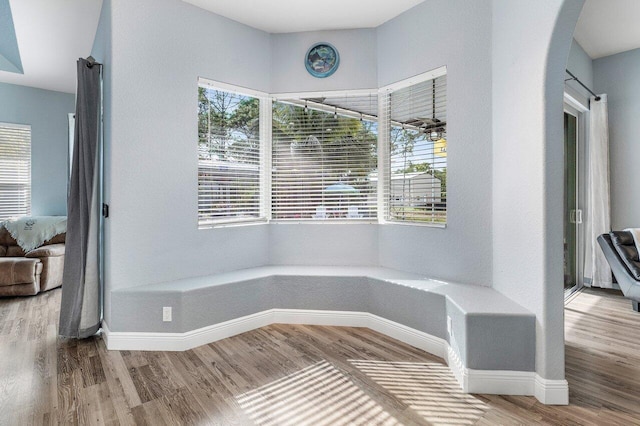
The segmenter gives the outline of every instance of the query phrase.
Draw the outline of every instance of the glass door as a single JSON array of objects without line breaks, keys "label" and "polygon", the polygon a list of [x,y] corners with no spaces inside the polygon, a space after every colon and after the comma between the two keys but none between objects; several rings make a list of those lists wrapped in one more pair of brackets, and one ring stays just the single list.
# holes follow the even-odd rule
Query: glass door
[{"label": "glass door", "polygon": [[579,162],[578,153],[578,116],[565,111],[564,116],[564,288],[567,295],[579,288],[580,280],[580,266],[579,255],[581,251],[579,244],[579,227],[582,222],[582,212],[579,207],[579,179],[578,166]]}]

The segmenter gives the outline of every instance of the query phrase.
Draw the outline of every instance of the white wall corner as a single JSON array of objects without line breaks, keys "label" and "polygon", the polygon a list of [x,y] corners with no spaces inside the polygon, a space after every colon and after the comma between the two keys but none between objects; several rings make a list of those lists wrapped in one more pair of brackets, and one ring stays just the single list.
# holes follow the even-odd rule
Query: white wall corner
[{"label": "white wall corner", "polygon": [[109,337],[110,333],[107,322],[103,319],[101,326],[101,328],[99,332],[102,338],[107,349],[109,350]]},{"label": "white wall corner", "polygon": [[468,393],[479,393],[509,395],[534,395],[535,372],[517,371],[485,370],[480,370],[466,369],[468,388]]},{"label": "white wall corner", "polygon": [[534,372],[520,371],[486,370],[479,370],[469,369],[464,366],[458,354],[451,346],[447,345],[446,352],[447,364],[465,393],[535,396],[540,402],[546,405],[568,405],[569,401],[568,384],[566,380],[551,380],[543,379]]},{"label": "white wall corner", "polygon": [[452,347],[447,344],[446,351],[446,360],[448,365],[461,387],[464,393],[469,393],[468,370],[464,366],[458,354]]},{"label": "white wall corner", "polygon": [[553,380],[545,379],[536,374],[535,379],[535,397],[542,403],[546,405],[569,405],[569,388],[567,380]]}]

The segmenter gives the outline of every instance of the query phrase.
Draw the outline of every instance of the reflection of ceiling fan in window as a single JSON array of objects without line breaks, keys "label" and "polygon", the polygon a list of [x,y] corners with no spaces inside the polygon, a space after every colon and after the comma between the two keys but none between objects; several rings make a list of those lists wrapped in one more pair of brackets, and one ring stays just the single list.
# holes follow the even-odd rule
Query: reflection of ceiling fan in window
[{"label": "reflection of ceiling fan in window", "polygon": [[427,136],[428,140],[435,142],[443,138],[443,136],[446,130],[446,123],[436,118],[436,83],[434,78],[432,81],[432,118],[423,118],[419,117],[408,120],[405,124],[420,128]]},{"label": "reflection of ceiling fan in window", "polygon": [[434,142],[442,139],[444,134],[446,130],[446,122],[440,120],[434,117],[432,118],[415,118],[407,120],[404,124],[418,128],[427,135],[427,137],[430,141]]}]

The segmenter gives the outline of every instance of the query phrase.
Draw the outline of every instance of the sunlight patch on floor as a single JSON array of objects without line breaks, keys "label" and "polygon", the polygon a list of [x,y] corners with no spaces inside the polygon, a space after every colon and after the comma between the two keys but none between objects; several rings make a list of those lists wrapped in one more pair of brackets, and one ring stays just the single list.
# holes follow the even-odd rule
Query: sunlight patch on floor
[{"label": "sunlight patch on floor", "polygon": [[565,307],[565,335],[572,331],[577,327],[579,328],[583,326],[581,323],[580,319],[598,309],[598,305],[602,303],[601,298],[583,292],[579,294],[580,297],[578,301],[576,296]]},{"label": "sunlight patch on floor", "polygon": [[278,380],[236,397],[241,407],[256,424],[263,425],[395,425],[402,424],[354,384],[350,378],[326,361],[321,361]]},{"label": "sunlight patch on floor", "polygon": [[437,363],[394,362],[371,360],[349,360],[350,363],[411,408],[431,424],[438,425],[469,425],[475,423],[486,413],[488,406],[471,395],[463,393],[458,383],[447,366]]}]

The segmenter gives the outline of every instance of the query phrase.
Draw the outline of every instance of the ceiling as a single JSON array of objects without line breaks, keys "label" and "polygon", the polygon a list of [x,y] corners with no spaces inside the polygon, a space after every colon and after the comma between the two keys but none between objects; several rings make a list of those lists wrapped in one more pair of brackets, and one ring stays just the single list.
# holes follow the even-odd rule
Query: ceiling
[{"label": "ceiling", "polygon": [[194,5],[252,27],[271,33],[283,33],[309,31],[363,28],[374,28],[422,2],[425,0],[324,0],[320,2],[315,0],[182,0]]},{"label": "ceiling", "polygon": [[[8,24],[11,15],[4,13],[6,8],[0,7],[0,16],[10,17],[0,21],[0,82],[8,83],[70,93],[76,93],[76,62],[78,58],[88,56],[91,52],[103,0],[8,0],[15,30],[15,35]],[[242,23],[273,33],[354,28],[372,28],[381,24],[425,0],[324,0],[320,8],[318,2],[309,0],[183,0],[195,5]],[[7,4],[7,0],[0,0],[0,6]],[[14,47],[16,39],[19,55]],[[16,72],[2,71],[10,68]],[[8,46],[8,39],[13,46]],[[21,67],[24,73],[19,73]]]},{"label": "ceiling", "polygon": [[[75,93],[76,85],[76,62],[78,58],[88,56],[91,52],[99,18],[102,0],[9,0],[15,28],[15,32],[24,74],[0,71],[0,82],[15,84],[71,93]],[[3,26],[0,30],[0,38],[4,38],[7,28]]]},{"label": "ceiling", "polygon": [[591,58],[595,59],[633,49],[640,48],[640,0],[586,0],[573,36]]},{"label": "ceiling", "polygon": [[[2,61],[14,64],[17,72],[1,71],[12,67],[0,66],[0,82],[15,84],[71,93],[75,92],[76,59],[90,55],[99,18],[102,0],[8,0],[12,14],[19,54],[7,47],[6,42],[14,37],[8,25],[0,25],[0,54]],[[250,26],[272,33],[376,27],[425,0],[324,0],[319,8],[317,0],[182,0],[194,5]],[[593,59],[633,49],[640,48],[640,0],[586,0],[574,35],[577,41]],[[4,10],[0,7],[0,16]]]}]

